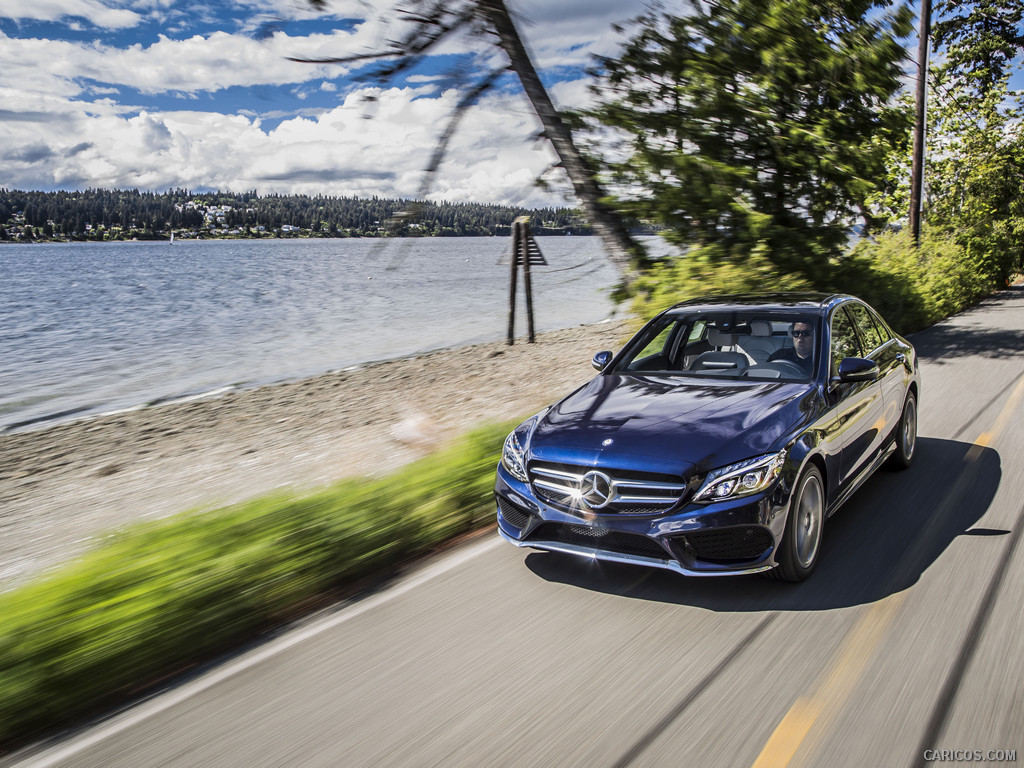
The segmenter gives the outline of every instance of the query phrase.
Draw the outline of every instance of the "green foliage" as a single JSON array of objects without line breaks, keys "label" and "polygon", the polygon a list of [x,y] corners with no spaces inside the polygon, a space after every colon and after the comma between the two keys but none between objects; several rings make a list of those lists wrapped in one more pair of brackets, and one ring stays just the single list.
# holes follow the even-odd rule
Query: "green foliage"
[{"label": "green foliage", "polygon": [[902,112],[904,129],[880,134],[872,138],[871,142],[884,157],[883,172],[876,177],[873,191],[867,196],[866,203],[869,211],[867,233],[876,233],[901,226],[909,220],[909,203],[912,169],[912,134],[910,127],[913,121],[915,106],[914,93],[906,92],[894,102],[892,108]]},{"label": "green foliage", "polygon": [[831,273],[835,283],[832,289],[857,295],[876,308],[898,332],[907,333],[919,330],[972,305],[991,292],[993,287],[989,278],[974,268],[954,236],[944,231],[925,227],[922,231],[920,243],[916,248],[909,230],[884,234],[875,239],[863,239]]},{"label": "green foliage", "polygon": [[[927,225],[919,251],[914,250],[907,236],[891,235],[861,245],[834,276],[834,283],[871,301],[903,330],[915,330],[970,305],[1001,286],[1024,267],[1024,201],[1019,194],[1024,178],[1024,143],[1022,139],[1020,95],[1008,89],[1008,76],[1024,40],[1016,32],[1024,13],[1019,4],[987,0],[964,1],[936,3],[932,38],[937,49],[929,76],[924,219]],[[871,203],[893,229],[904,225],[909,209],[910,146],[905,142],[892,146],[885,180]]]},{"label": "green foliage", "polygon": [[[798,287],[852,293],[872,303],[901,331],[917,330],[977,302],[1024,267],[1024,135],[1019,95],[1008,90],[1008,72],[1024,40],[1016,33],[1024,12],[1018,5],[989,0],[937,4],[936,42],[942,47],[930,79],[926,227],[919,249],[899,230],[906,222],[909,204],[911,98],[892,99],[900,54],[893,49],[894,40],[907,32],[905,7],[886,20],[869,10],[878,3],[806,4],[733,1],[713,4],[695,3],[695,14],[685,18],[647,16],[620,60],[606,62],[607,86],[598,118],[631,137],[625,161],[611,168],[618,181],[632,191],[622,206],[672,226],[669,237],[690,251],[683,259],[659,264],[641,282],[634,308],[644,318],[680,299],[708,293]],[[847,254],[846,233],[860,211],[869,236]]]},{"label": "green foliage", "polygon": [[890,104],[899,87],[904,50],[900,40],[911,32],[912,15],[904,5],[889,13],[876,12],[880,2],[856,1],[821,3],[810,0],[723,0],[713,3],[691,0],[691,14],[676,16],[652,12],[639,19],[639,29],[616,59],[604,59],[598,106],[589,119],[626,137],[620,160],[607,166],[621,209],[638,218],[647,218],[669,227],[671,239],[682,247],[694,247],[735,260],[756,250],[782,273],[801,273],[814,285],[826,280],[825,266],[845,249],[850,226],[867,212],[867,201],[883,171],[890,137],[906,134],[906,111]]},{"label": "green foliage", "polygon": [[0,596],[0,744],[14,744],[40,730],[80,718],[117,699],[138,686],[203,660],[294,614],[303,603],[367,575],[398,564],[493,519],[492,484],[507,425],[478,429],[451,447],[377,480],[346,480],[314,494],[299,497],[273,496],[213,511],[192,512],[131,528],[49,577]]},{"label": "green foliage", "polygon": [[943,68],[949,75],[962,80],[968,95],[973,99],[983,99],[993,90],[999,90],[1015,65],[1014,61],[1024,47],[1024,37],[1021,33],[1021,23],[1024,18],[1024,9],[1018,0],[975,0],[968,2],[961,0],[939,0],[935,5],[935,22],[932,27],[932,37],[935,47],[943,50]]},{"label": "green foliage", "polygon": [[812,286],[801,275],[781,273],[766,257],[763,252],[756,249],[747,257],[740,259],[724,259],[719,247],[712,245],[692,251],[684,258],[663,259],[652,265],[637,282],[632,307],[634,314],[644,321],[673,304],[699,296],[771,291],[806,290]]},{"label": "green foliage", "polygon": [[[924,220],[934,231],[933,235],[955,244],[958,262],[949,273],[963,278],[959,286],[912,279],[913,286],[932,285],[938,294],[914,311],[934,320],[934,307],[962,307],[964,297],[979,297],[1002,286],[1024,266],[1024,200],[1019,193],[1024,180],[1024,136],[1020,127],[1024,114],[1020,94],[1009,90],[1009,74],[1024,41],[1017,31],[1024,14],[1020,5],[990,0],[966,2],[937,2],[933,33],[936,52],[929,76],[928,122],[926,151]],[[910,147],[900,144],[890,154],[885,185],[872,201],[877,213],[888,217],[890,226],[901,227],[908,213]]]},{"label": "green foliage", "polygon": [[1019,193],[1024,180],[1024,135],[1021,130],[1022,111],[1015,95],[1009,92],[1006,81],[989,89],[986,96],[974,99],[970,98],[970,83],[951,76],[949,69],[940,69],[933,77],[935,104],[932,110],[928,147],[926,219],[935,226],[940,226],[955,234],[966,256],[975,267],[999,286],[1021,267],[1021,254],[1024,249],[1024,201]]}]

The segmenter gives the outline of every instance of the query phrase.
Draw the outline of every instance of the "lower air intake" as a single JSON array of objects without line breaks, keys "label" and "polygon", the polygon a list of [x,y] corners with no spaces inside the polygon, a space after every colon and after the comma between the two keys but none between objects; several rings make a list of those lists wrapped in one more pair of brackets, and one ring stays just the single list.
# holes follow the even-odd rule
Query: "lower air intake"
[{"label": "lower air intake", "polygon": [[508,523],[515,527],[520,529],[525,528],[529,521],[530,515],[526,512],[518,508],[507,501],[503,498],[497,496],[497,503],[503,517]]},{"label": "lower air intake", "polygon": [[598,527],[552,523],[546,523],[539,526],[530,536],[528,541],[561,543],[568,544],[620,554],[653,558],[660,560],[669,560],[669,554],[656,542],[644,536],[605,530]]},{"label": "lower air intake", "polygon": [[686,543],[690,552],[696,559],[711,563],[728,564],[745,562],[761,558],[774,544],[771,533],[766,529],[759,526],[744,526],[717,530],[698,531],[679,538]]}]

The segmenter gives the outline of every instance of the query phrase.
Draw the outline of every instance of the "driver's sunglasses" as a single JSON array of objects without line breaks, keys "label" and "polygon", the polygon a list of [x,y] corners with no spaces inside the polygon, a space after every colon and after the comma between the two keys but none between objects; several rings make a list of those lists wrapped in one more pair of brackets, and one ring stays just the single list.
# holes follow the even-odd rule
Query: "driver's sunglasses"
[{"label": "driver's sunglasses", "polygon": [[809,337],[813,335],[813,330],[793,330],[789,332],[793,338],[800,338]]}]

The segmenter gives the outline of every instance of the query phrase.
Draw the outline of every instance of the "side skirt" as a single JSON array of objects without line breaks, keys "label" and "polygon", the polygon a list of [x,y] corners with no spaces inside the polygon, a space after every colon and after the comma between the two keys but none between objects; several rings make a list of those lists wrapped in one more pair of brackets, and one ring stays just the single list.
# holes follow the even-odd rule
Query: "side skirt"
[{"label": "side skirt", "polygon": [[897,446],[895,440],[876,457],[874,461],[867,465],[847,488],[828,509],[827,517],[831,517],[881,466],[895,451]]}]

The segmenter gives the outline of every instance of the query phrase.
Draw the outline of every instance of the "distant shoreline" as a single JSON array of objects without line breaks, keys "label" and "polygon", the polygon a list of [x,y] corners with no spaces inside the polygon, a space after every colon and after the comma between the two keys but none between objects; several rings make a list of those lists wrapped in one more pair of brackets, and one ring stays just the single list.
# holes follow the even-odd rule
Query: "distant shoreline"
[{"label": "distant shoreline", "polygon": [[[514,221],[526,217],[535,236],[594,236],[596,231],[576,207],[533,207],[488,203],[298,195],[261,195],[255,193],[169,191],[162,193],[145,193],[138,190],[28,191],[0,188],[0,242],[65,242],[121,240],[168,240],[173,232],[178,238],[245,239],[268,237],[494,237],[510,236]],[[657,233],[659,228],[632,218],[627,224],[637,236]]]},{"label": "distant shoreline", "polygon": [[[409,234],[395,235],[319,235],[311,233],[255,236],[233,235],[205,235],[201,237],[192,236],[175,232],[175,242],[203,241],[276,240],[343,240],[356,239],[377,240],[400,239],[443,239],[506,238],[508,234],[474,234],[452,235]],[[162,234],[154,237],[114,238],[43,238],[11,240],[0,240],[0,245],[65,244],[129,242],[170,242],[170,234]],[[538,237],[596,237],[593,232],[546,232],[542,231],[533,233]],[[656,232],[632,233],[636,237],[654,236]]]}]

